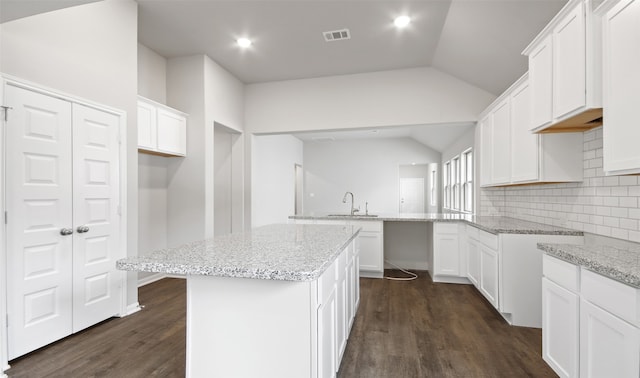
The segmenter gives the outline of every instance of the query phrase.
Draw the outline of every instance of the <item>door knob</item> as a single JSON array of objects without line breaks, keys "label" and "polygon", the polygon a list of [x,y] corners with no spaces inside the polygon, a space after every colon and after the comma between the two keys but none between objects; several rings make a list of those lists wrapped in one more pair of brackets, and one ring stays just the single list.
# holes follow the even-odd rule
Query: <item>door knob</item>
[{"label": "door knob", "polygon": [[73,229],[71,228],[63,228],[60,230],[60,234],[64,236],[71,235],[73,233]]},{"label": "door knob", "polygon": [[85,233],[89,231],[90,230],[88,226],[81,226],[77,227],[77,232],[80,233]]}]

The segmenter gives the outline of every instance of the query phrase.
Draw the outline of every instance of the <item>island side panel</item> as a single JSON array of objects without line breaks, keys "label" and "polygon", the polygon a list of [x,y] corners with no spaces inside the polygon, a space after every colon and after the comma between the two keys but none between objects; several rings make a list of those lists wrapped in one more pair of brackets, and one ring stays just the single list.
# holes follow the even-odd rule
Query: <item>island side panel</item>
[{"label": "island side panel", "polygon": [[218,277],[192,275],[187,277],[187,350],[186,377],[313,377],[316,364],[312,360],[315,350],[317,287],[314,282],[300,282]]}]

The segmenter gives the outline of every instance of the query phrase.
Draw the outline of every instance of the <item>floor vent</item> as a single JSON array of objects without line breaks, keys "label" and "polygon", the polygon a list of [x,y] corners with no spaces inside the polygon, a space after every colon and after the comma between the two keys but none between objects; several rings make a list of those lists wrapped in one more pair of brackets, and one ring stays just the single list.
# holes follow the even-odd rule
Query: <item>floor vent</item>
[{"label": "floor vent", "polygon": [[347,29],[341,29],[343,30],[339,30],[323,32],[324,39],[328,42],[341,40],[350,39],[350,31]]}]

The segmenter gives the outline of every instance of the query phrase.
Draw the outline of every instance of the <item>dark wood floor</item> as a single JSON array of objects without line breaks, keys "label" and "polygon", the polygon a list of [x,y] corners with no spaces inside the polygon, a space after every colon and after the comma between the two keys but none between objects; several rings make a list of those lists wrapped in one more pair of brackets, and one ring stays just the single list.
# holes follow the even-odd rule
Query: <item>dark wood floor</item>
[{"label": "dark wood floor", "polygon": [[[339,373],[339,378],[470,377],[554,377],[555,375],[540,358],[541,330],[508,326],[474,288],[467,285],[433,284],[426,273],[421,273],[418,280],[405,282],[374,279],[361,279],[361,302]],[[126,318],[109,320],[73,336],[11,362],[9,377],[184,377],[185,359],[185,280],[165,279],[140,288],[139,299],[146,309]]]}]

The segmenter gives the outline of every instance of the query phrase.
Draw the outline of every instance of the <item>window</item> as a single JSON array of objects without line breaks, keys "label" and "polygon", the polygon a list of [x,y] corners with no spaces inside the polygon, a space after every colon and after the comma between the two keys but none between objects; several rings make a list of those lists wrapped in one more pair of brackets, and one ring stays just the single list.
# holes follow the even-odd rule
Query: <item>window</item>
[{"label": "window", "polygon": [[452,182],[453,208],[455,210],[461,210],[460,203],[460,186],[461,182],[460,157],[458,156],[454,158],[453,157],[451,166],[452,166],[451,178]]},{"label": "window", "polygon": [[473,156],[472,149],[468,149],[462,153],[463,166],[462,179],[462,197],[463,205],[462,210],[466,212],[473,212]]},{"label": "window", "polygon": [[451,161],[444,163],[443,176],[444,201],[444,208],[451,208]]},{"label": "window", "polygon": [[432,206],[436,206],[437,202],[437,168],[436,170],[437,165],[434,165],[431,171],[431,175],[430,196],[430,205]]}]

